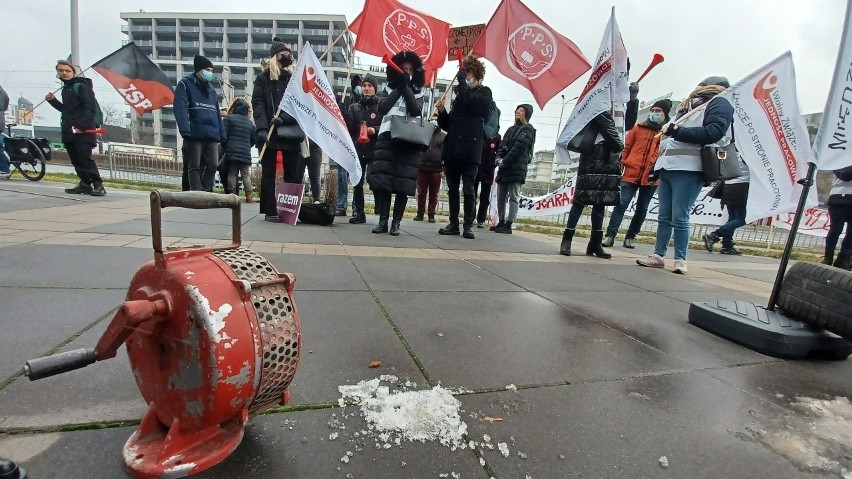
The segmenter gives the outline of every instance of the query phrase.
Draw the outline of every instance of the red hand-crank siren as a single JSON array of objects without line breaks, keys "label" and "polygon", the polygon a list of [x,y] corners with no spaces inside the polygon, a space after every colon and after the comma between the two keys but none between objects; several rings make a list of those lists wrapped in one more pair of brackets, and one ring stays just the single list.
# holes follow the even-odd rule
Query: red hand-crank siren
[{"label": "red hand-crank siren", "polygon": [[[122,450],[127,471],[135,478],[186,477],[221,463],[241,442],[248,419],[270,407],[289,402],[289,386],[295,374],[300,357],[301,337],[299,316],[292,297],[295,279],[291,273],[281,273],[261,255],[240,247],[240,202],[236,196],[199,192],[174,193],[157,191],[151,193],[151,217],[154,260],[142,266],[132,279],[126,298],[95,348],[81,349],[28,361],[23,370],[31,381],[81,368],[100,360],[112,358],[123,343],[126,347],[134,376],[149,410]],[[228,208],[232,209],[233,244],[223,247],[162,248],[161,209],[170,206],[198,209]]]},{"label": "red hand-crank siren", "polygon": [[362,121],[360,124],[359,133],[357,140],[358,143],[363,144],[369,143],[370,141],[368,134],[368,128],[366,122]]}]

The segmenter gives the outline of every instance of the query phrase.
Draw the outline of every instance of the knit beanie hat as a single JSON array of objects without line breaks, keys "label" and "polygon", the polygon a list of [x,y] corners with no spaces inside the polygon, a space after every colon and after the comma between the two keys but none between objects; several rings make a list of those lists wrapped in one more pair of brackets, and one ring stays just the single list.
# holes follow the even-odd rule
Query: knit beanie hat
[{"label": "knit beanie hat", "polygon": [[371,83],[376,91],[378,91],[378,85],[375,79],[372,75],[368,74],[366,74],[363,78],[362,82],[360,83]]},{"label": "knit beanie hat", "polygon": [[196,54],[193,60],[194,72],[198,72],[207,68],[213,68],[213,64],[210,60],[203,56]]},{"label": "knit beanie hat", "polygon": [[292,53],[291,48],[284,43],[279,37],[273,37],[270,52],[270,57],[271,57],[282,51],[286,51]]},{"label": "knit beanie hat", "polygon": [[659,100],[652,104],[651,108],[657,107],[663,110],[666,120],[666,122],[670,121],[670,112],[673,105],[671,100],[667,99]]},{"label": "knit beanie hat", "polygon": [[712,85],[721,86],[725,88],[729,88],[730,84],[727,78],[722,76],[709,76],[700,83],[710,86]]},{"label": "knit beanie hat", "polygon": [[525,110],[527,123],[530,119],[533,113],[533,106],[529,104],[521,104],[514,110],[517,110],[517,108],[522,108]]}]

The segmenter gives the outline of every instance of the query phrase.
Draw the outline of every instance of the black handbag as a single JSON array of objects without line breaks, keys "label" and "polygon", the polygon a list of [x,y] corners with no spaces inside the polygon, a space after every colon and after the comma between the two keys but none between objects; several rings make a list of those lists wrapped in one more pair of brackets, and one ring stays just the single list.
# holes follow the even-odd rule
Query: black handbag
[{"label": "black handbag", "polygon": [[741,176],[741,172],[738,161],[738,156],[735,143],[732,142],[724,147],[719,147],[712,145],[705,145],[700,150],[700,154],[702,165],[702,171],[705,182],[710,183],[720,180],[732,179]]},{"label": "black handbag", "polygon": [[390,117],[390,128],[391,138],[395,141],[409,144],[425,152],[430,144],[436,127],[422,117],[418,118],[407,116],[394,115]]},{"label": "black handbag", "polygon": [[299,143],[305,140],[305,134],[303,130],[297,125],[281,125],[276,128],[276,135],[279,140],[290,143]]}]

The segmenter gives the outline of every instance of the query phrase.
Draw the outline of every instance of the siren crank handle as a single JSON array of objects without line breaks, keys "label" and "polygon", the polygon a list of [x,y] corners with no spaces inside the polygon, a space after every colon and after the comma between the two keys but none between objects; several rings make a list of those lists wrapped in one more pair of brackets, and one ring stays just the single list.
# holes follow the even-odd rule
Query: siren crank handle
[{"label": "siren crank handle", "polygon": [[65,352],[30,360],[25,363],[24,370],[24,375],[33,381],[83,368],[96,362],[98,358],[94,348],[84,348]]},{"label": "siren crank handle", "polygon": [[226,195],[200,191],[178,192],[172,192],[161,190],[155,190],[150,193],[153,250],[157,252],[163,252],[162,239],[162,230],[161,209],[168,207],[179,207],[191,209],[205,209],[228,208],[232,210],[232,243],[223,249],[229,249],[238,248],[241,243],[241,207],[239,198],[233,194]]}]

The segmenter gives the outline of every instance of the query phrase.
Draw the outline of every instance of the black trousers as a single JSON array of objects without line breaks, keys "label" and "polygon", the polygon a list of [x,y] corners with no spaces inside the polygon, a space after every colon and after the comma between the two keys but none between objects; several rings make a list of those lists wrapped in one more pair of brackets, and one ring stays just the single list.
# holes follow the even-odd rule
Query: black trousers
[{"label": "black trousers", "polygon": [[465,227],[469,227],[473,224],[475,213],[475,179],[478,169],[478,164],[471,162],[452,162],[450,163],[445,163],[445,175],[448,187],[449,221],[452,224],[459,224],[460,197],[459,192],[459,187],[461,182],[464,205],[464,223]]},{"label": "black trousers", "polygon": [[[392,193],[387,191],[380,191],[373,191],[376,213],[382,218],[388,218],[390,215],[391,199]],[[393,220],[400,221],[402,218],[406,207],[408,196],[404,194],[396,194],[393,204]]]},{"label": "black trousers", "polygon": [[353,197],[352,201],[353,217],[355,213],[365,215],[364,206],[365,199],[364,192],[364,185],[367,174],[367,163],[362,160],[361,159],[362,175],[359,183],[353,186]]},{"label": "black trousers", "polygon": [[99,183],[102,181],[96,164],[92,158],[92,151],[95,145],[87,142],[64,142],[67,153],[77,175],[83,183],[90,185],[95,182]]},{"label": "black trousers", "polygon": [[321,177],[322,152],[320,151],[316,153],[312,151],[309,157],[305,161],[306,166],[310,182],[311,195],[314,201],[322,201],[321,192],[320,175]]},{"label": "black trousers", "polygon": [[480,223],[484,223],[488,214],[490,203],[490,199],[492,184],[486,184],[476,180],[475,186],[475,190],[479,189],[479,203],[476,217],[476,221]]},{"label": "black trousers", "polygon": [[278,150],[282,152],[284,166],[283,182],[288,183],[302,184],[305,170],[305,163],[299,151],[283,151],[270,148],[267,148],[263,156],[260,161],[261,169],[261,188],[259,200],[260,213],[267,215],[278,215],[275,196],[276,162]]}]

